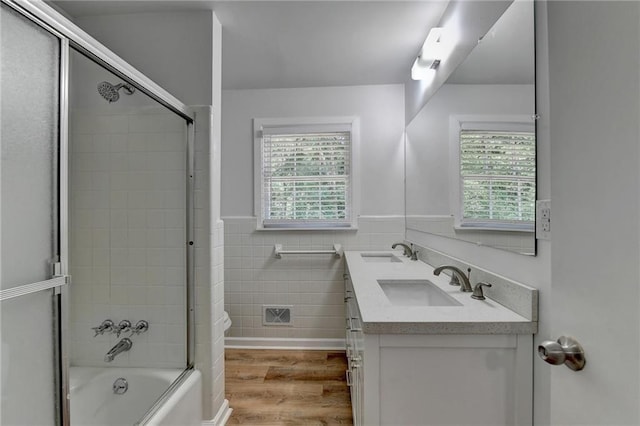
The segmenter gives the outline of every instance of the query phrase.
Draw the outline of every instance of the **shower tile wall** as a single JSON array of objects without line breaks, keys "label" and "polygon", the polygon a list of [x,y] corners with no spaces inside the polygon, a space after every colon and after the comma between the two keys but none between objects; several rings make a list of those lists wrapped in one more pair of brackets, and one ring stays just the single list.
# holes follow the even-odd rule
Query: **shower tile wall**
[{"label": "shower tile wall", "polygon": [[[404,218],[393,216],[383,217],[359,217],[358,232],[332,231],[255,231],[256,221],[253,217],[240,218],[232,217],[225,218],[225,306],[232,320],[230,335],[236,337],[325,338],[344,338],[344,285],[343,281],[344,261],[328,255],[285,256],[281,259],[274,259],[273,252],[275,244],[282,244],[284,249],[302,249],[323,250],[332,248],[334,243],[340,243],[345,250],[390,250],[392,243],[404,240]],[[293,326],[264,326],[262,319],[262,305],[293,305]]]},{"label": "shower tile wall", "polygon": [[214,417],[217,407],[221,407],[224,400],[224,375],[219,373],[222,369],[224,345],[222,328],[218,327],[223,315],[223,248],[224,225],[214,207],[219,197],[219,184],[214,184],[211,192],[211,178],[218,179],[214,169],[219,168],[219,150],[214,147],[212,128],[213,112],[211,107],[193,107],[196,117],[195,134],[195,239],[195,277],[196,321],[195,338],[196,344],[195,367],[203,373],[202,393],[204,418]]},{"label": "shower tile wall", "polygon": [[185,344],[185,147],[186,134],[184,120],[160,108],[132,109],[128,111],[120,107],[116,113],[87,110],[75,110],[71,112],[70,151],[70,198],[71,302],[70,318],[71,332],[71,364],[82,366],[104,366],[103,356],[119,340],[113,333],[94,337],[92,329],[108,318],[116,322],[127,319],[134,323],[142,319],[150,322],[150,331],[131,338],[134,344],[131,351],[119,355],[110,365],[184,368],[186,359]]}]

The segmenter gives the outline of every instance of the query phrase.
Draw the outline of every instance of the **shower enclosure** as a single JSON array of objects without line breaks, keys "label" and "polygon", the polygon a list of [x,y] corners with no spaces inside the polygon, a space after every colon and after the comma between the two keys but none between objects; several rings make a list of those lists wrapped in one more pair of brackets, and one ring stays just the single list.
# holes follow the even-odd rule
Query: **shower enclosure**
[{"label": "shower enclosure", "polygon": [[[121,369],[108,393],[126,396],[128,370],[155,369],[165,379],[163,387],[151,386],[149,392],[131,405],[141,405],[125,423],[145,423],[182,381],[187,381],[192,372],[194,360],[193,152],[194,116],[191,110],[43,4],[19,0],[1,0],[1,123],[2,127],[0,292],[2,325],[0,424],[16,425],[88,423],[75,416],[74,405],[87,411],[87,398],[76,398],[88,376],[113,367]],[[107,403],[100,400],[89,416],[97,416]]]}]

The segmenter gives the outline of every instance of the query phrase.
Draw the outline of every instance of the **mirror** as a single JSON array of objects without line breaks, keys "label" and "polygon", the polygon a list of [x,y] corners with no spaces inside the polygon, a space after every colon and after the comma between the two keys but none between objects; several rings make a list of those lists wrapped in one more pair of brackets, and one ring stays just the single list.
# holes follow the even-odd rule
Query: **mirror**
[{"label": "mirror", "polygon": [[484,37],[406,127],[406,230],[433,234],[528,255],[535,255],[535,107],[534,8],[532,1],[514,1]]}]

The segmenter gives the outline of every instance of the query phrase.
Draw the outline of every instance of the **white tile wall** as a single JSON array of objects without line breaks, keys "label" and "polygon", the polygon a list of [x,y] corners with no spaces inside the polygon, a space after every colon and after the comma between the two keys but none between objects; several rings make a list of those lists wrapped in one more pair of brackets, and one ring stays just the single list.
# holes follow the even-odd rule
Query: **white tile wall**
[{"label": "white tile wall", "polygon": [[[341,244],[345,250],[389,250],[392,244],[404,240],[404,218],[396,216],[381,217],[360,217],[358,222],[359,228],[358,232],[340,231],[255,231],[256,221],[254,217],[241,218],[235,217],[224,218],[225,226],[224,266],[225,281],[224,294],[225,306],[233,322],[230,335],[236,337],[337,338],[342,338],[344,334],[343,280],[344,266],[343,259],[336,259],[330,255],[313,255],[285,256],[281,259],[275,259],[273,255],[274,244],[282,244],[284,249],[331,249],[335,243]],[[263,326],[262,321],[262,304],[293,305],[293,326]]]},{"label": "white tile wall", "polygon": [[203,389],[202,393],[204,418],[210,418],[221,404],[216,403],[218,395],[224,395],[224,376],[218,375],[219,364],[223,362],[223,342],[220,346],[220,338],[223,334],[222,330],[218,330],[217,321],[223,315],[215,307],[223,304],[223,277],[221,273],[223,260],[219,253],[222,249],[224,231],[222,221],[216,220],[213,206],[219,195],[219,181],[211,187],[212,175],[216,176],[212,169],[217,165],[214,157],[219,151],[212,146],[211,123],[212,111],[210,107],[196,107],[195,112],[196,118],[195,141],[195,199],[196,203],[195,220],[196,269],[195,273],[196,297],[196,341],[195,366],[203,374]]},{"label": "white tile wall", "polygon": [[133,323],[143,319],[151,323],[148,332],[132,337],[133,349],[120,355],[110,365],[119,366],[184,367],[186,362],[185,279],[185,258],[186,136],[184,120],[160,108],[126,109],[118,108],[117,113],[107,111],[75,110],[71,112],[70,153],[70,243],[72,284],[70,293],[71,365],[104,366],[103,356],[119,339],[113,334],[94,337],[91,329],[110,317],[115,323],[126,318]]},{"label": "white tile wall", "polygon": [[224,223],[221,221],[217,221],[213,236],[213,254],[212,273],[213,277],[212,298],[213,314],[211,320],[213,327],[212,339],[213,337],[211,373],[213,380],[213,390],[212,395],[213,407],[222,407],[225,399],[224,351],[224,326],[223,322],[224,302]]}]

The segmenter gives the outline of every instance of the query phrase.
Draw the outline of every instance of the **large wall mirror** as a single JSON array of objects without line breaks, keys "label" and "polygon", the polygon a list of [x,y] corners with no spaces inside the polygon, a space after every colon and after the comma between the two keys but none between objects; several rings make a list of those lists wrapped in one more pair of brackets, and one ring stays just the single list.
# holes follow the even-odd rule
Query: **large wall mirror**
[{"label": "large wall mirror", "polygon": [[411,121],[406,130],[406,225],[408,230],[429,233],[528,255],[535,255],[535,209],[536,187],[534,16],[533,1],[517,1],[512,3],[491,29]]}]

